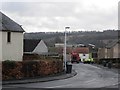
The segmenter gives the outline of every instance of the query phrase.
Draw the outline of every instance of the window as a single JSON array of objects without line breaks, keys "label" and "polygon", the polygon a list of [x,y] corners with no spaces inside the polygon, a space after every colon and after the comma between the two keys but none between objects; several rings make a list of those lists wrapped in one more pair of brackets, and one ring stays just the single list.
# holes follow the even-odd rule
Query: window
[{"label": "window", "polygon": [[10,43],[11,41],[11,32],[7,32],[7,42]]}]

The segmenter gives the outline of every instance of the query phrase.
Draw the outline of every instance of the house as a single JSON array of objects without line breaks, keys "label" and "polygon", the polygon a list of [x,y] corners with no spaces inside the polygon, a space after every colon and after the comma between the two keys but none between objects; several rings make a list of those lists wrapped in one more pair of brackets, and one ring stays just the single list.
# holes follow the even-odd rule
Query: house
[{"label": "house", "polygon": [[77,53],[78,53],[81,60],[82,61],[86,60],[84,59],[89,59],[89,48],[87,47],[76,47],[78,48],[74,48],[72,52]]},{"label": "house", "polygon": [[[55,46],[56,48],[63,47],[64,47],[64,43],[56,43]],[[67,44],[66,47],[73,47],[73,45],[69,44]]]},{"label": "house", "polygon": [[105,47],[103,48],[99,48],[98,51],[98,57],[99,59],[103,59],[106,58],[104,59],[116,58],[120,58],[120,40],[116,40],[110,43]]},{"label": "house", "polygon": [[98,51],[98,59],[102,59],[107,58],[107,49],[105,48],[99,48]]},{"label": "house", "polygon": [[0,60],[2,61],[9,60],[22,61],[23,55],[23,33],[24,31],[22,27],[14,21],[5,15],[1,12],[0,13],[0,52],[1,50],[0,55]]},{"label": "house", "polygon": [[27,39],[24,39],[24,53],[30,53],[43,54],[48,53],[48,48],[44,42],[43,40]]},{"label": "house", "polygon": [[120,39],[118,40],[116,40],[110,43],[106,46],[107,50],[107,57],[110,58],[120,58]]},{"label": "house", "polygon": [[56,49],[58,47],[64,47],[64,43],[56,43],[55,45]]}]

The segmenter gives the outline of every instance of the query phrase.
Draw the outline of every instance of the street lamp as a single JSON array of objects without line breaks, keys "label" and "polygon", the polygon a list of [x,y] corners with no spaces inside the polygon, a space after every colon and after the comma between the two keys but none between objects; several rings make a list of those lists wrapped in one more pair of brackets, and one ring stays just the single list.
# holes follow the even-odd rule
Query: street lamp
[{"label": "street lamp", "polygon": [[66,60],[67,62],[66,58],[67,60],[66,55],[66,37],[67,35],[66,34],[69,28],[70,30],[70,27],[65,27],[65,35],[64,48],[64,60],[65,72],[66,70]]}]

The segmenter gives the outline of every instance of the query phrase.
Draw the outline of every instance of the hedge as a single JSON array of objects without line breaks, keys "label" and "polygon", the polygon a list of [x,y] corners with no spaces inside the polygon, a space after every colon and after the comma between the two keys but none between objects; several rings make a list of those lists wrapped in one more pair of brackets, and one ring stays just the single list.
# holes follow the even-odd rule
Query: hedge
[{"label": "hedge", "polygon": [[40,76],[38,77],[42,77],[46,76],[51,75],[62,72],[63,70],[63,64],[62,60],[42,60],[36,61],[38,60],[34,61],[36,60],[32,61],[20,61],[22,62],[18,61],[10,61],[6,60],[8,61],[3,61],[2,64],[2,80],[21,79],[33,77]]}]

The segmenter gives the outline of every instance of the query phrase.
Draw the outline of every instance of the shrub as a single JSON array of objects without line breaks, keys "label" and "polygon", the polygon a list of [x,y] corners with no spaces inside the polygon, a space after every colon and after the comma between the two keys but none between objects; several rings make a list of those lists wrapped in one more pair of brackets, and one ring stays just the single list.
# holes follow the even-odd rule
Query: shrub
[{"label": "shrub", "polygon": [[37,75],[36,70],[37,72],[36,67],[38,63],[37,61],[25,61],[24,63],[23,61],[22,72],[23,72],[25,77],[28,77]]},{"label": "shrub", "polygon": [[6,66],[6,69],[11,69],[15,68],[16,64],[15,65],[15,61],[5,60],[7,61],[3,61],[2,63],[5,68]]},{"label": "shrub", "polygon": [[63,71],[63,65],[62,60],[42,60],[34,61],[36,60],[30,61],[25,61],[19,62],[21,61],[17,62],[19,61],[12,61],[6,60],[8,61],[3,61],[2,64],[2,80],[18,79],[27,78],[39,76],[41,77],[49,75],[52,75]]}]

